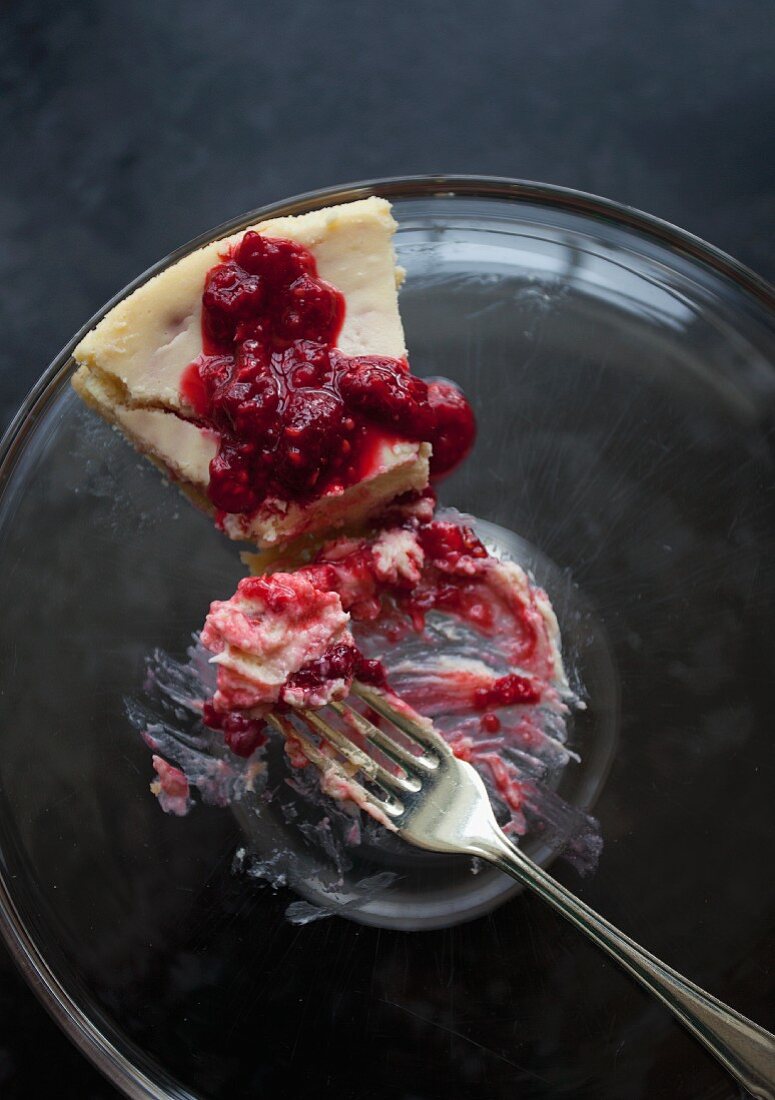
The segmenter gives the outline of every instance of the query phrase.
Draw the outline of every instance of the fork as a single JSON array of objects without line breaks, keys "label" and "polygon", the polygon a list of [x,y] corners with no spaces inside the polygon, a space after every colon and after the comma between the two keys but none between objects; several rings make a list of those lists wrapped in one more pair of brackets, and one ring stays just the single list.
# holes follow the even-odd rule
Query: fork
[{"label": "fork", "polygon": [[388,724],[390,733],[342,701],[329,704],[340,720],[335,726],[314,710],[299,708],[295,712],[307,728],[303,731],[285,715],[271,713],[270,720],[286,738],[290,736],[329,782],[338,782],[340,791],[405,840],[424,849],[481,857],[530,888],[584,932],[664,1004],[754,1097],[775,1100],[775,1037],[669,967],[589,907],[511,843],[498,826],[482,779],[470,764],[457,758],[431,723],[409,708],[392,704],[384,694],[356,681],[351,691]]}]

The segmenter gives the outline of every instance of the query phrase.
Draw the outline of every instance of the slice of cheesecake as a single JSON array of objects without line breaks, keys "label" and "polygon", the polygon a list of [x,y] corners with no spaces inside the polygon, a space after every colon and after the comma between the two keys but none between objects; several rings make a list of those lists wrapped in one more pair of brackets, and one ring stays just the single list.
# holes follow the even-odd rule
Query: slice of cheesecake
[{"label": "slice of cheesecake", "polygon": [[144,284],[108,313],[76,348],[73,384],[79,395],[168,473],[196,503],[213,513],[229,536],[270,546],[298,536],[355,523],[384,508],[394,497],[427,486],[433,427],[428,417],[428,387],[409,373],[397,297],[400,276],[391,246],[395,223],[386,200],[373,198],[265,222],[192,252]]}]

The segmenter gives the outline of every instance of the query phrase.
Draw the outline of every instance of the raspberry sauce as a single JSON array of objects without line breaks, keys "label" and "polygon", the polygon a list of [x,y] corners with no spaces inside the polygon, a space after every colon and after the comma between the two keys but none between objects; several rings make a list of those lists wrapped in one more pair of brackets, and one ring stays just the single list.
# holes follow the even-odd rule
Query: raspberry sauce
[{"label": "raspberry sauce", "polygon": [[[474,708],[488,712],[492,707],[531,704],[537,703],[540,699],[541,695],[539,688],[529,678],[512,673],[494,680],[489,686],[477,688],[473,695]],[[486,714],[484,718],[490,717]]]},{"label": "raspberry sauce", "polygon": [[383,688],[387,686],[387,682],[384,668],[380,661],[366,659],[355,646],[346,644],[336,644],[328,648],[321,656],[309,662],[288,678],[288,687],[312,688],[321,686],[331,680],[341,679],[350,681],[354,678],[366,683]]},{"label": "raspberry sauce", "polygon": [[473,413],[465,397],[452,383],[441,380],[427,382],[411,375],[406,360],[380,356],[345,356],[335,345],[346,313],[343,294],[319,278],[313,253],[292,241],[269,238],[250,231],[207,274],[202,300],[202,355],[185,370],[181,393],[201,424],[216,430],[220,438],[218,453],[210,465],[209,499],[219,511],[241,514],[254,513],[269,496],[302,503],[356,483],[371,472],[379,446],[403,440],[432,443],[431,475],[436,479],[450,472],[470,452],[476,430]]},{"label": "raspberry sauce", "polygon": [[223,713],[216,710],[210,699],[203,704],[203,721],[210,728],[222,731],[226,745],[237,755],[247,759],[258,747],[266,743],[266,726],[263,720],[250,718],[237,712]]}]

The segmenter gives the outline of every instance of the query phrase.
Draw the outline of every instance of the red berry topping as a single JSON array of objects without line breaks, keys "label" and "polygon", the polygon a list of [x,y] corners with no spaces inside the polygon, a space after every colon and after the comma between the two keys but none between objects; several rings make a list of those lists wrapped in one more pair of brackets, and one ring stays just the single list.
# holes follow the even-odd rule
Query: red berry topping
[{"label": "red berry topping", "polygon": [[284,295],[284,309],[281,316],[280,325],[283,335],[289,340],[312,338],[318,341],[327,342],[335,336],[341,326],[342,302],[341,295],[312,276],[305,274],[294,281]]},{"label": "red berry topping", "polygon": [[255,315],[262,303],[264,290],[260,276],[249,274],[236,264],[229,262],[214,267],[208,274],[203,295],[203,317],[206,323],[206,334],[218,342],[227,342],[235,330],[238,321]]},{"label": "red berry topping", "polygon": [[330,646],[322,656],[309,662],[287,679],[287,686],[311,689],[318,688],[328,681],[342,679],[348,681],[352,679],[359,657],[358,651],[353,645],[341,644]]},{"label": "red berry topping", "polygon": [[250,273],[264,276],[273,288],[283,288],[303,274],[316,274],[316,267],[314,257],[306,248],[291,241],[266,237],[254,231],[248,231],[234,250],[234,257],[238,265]]},{"label": "red berry topping", "polygon": [[337,455],[343,432],[344,406],[341,399],[329,390],[304,388],[296,391],[290,396],[286,406],[278,462],[283,478],[288,484],[301,488],[313,486],[329,463]]},{"label": "red berry topping", "polygon": [[366,414],[375,421],[412,438],[429,439],[433,429],[431,408],[428,402],[428,386],[423,380],[395,369],[395,360],[366,357],[351,360],[347,370],[341,376],[340,389],[349,406]]},{"label": "red berry topping", "polygon": [[472,409],[462,392],[451,382],[439,380],[428,383],[428,401],[434,416],[434,427],[432,437],[433,452],[430,468],[432,478],[439,478],[449,473],[460,464],[472,449],[476,434],[476,424]]},{"label": "red berry topping", "polygon": [[388,689],[388,683],[385,669],[381,661],[374,659],[368,659],[359,654],[355,672],[355,678],[365,684],[384,689]]},{"label": "red berry topping", "polygon": [[383,688],[387,687],[386,671],[380,661],[365,658],[356,647],[341,643],[329,647],[321,657],[307,663],[287,680],[289,687],[316,688],[329,681],[340,679],[350,681],[354,678],[373,686]]},{"label": "red berry topping", "polygon": [[463,396],[448,382],[427,383],[411,375],[405,360],[376,356],[347,357],[335,345],[344,317],[344,299],[336,289],[319,278],[313,254],[295,242],[265,237],[251,230],[207,275],[202,300],[203,355],[185,372],[181,394],[202,424],[219,432],[219,452],[211,464],[208,494],[220,512],[251,514],[270,496],[303,502],[352,484],[370,472],[381,444],[400,438],[433,444],[433,476],[449,472],[471,447],[474,435],[473,415]]},{"label": "red berry topping", "polygon": [[267,741],[265,722],[235,713],[224,714],[216,710],[208,700],[203,706],[203,721],[208,727],[222,732],[226,744],[236,755],[247,758]]},{"label": "red berry topping", "polygon": [[473,702],[475,707],[480,710],[487,710],[491,707],[530,704],[538,702],[540,698],[540,691],[530,679],[512,673],[495,680],[487,687],[482,687],[475,690],[473,696]]},{"label": "red berry topping", "polygon": [[254,511],[260,504],[263,498],[266,480],[261,478],[262,472],[255,462],[256,445],[235,443],[227,440],[222,440],[218,453],[210,465],[210,475],[209,496],[216,508],[225,512],[238,513],[248,513]]},{"label": "red berry topping", "polygon": [[437,520],[420,528],[418,534],[420,542],[427,559],[440,567],[453,566],[463,557],[472,557],[478,559],[488,558],[487,550],[470,527],[458,525],[452,522]]}]

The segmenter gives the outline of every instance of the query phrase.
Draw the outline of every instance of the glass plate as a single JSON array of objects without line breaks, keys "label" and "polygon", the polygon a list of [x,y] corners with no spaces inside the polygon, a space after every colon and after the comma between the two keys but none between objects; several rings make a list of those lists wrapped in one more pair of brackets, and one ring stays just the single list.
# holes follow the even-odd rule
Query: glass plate
[{"label": "glass plate", "polygon": [[[150,756],[125,716],[124,700],[141,690],[146,657],[158,646],[181,657],[212,598],[229,595],[242,571],[236,550],[109,429],[82,408],[68,386],[75,338],[44,376],[6,436],[0,473],[0,599],[4,614],[0,660],[4,744],[0,774],[0,903],[3,935],[42,1001],[86,1054],[129,1096],[404,1098],[408,1100],[538,1098],[737,1097],[740,1091],[671,1017],[567,924],[525,893],[466,924],[409,933],[332,917],[297,926],[285,917],[294,896],[233,872],[234,855],[246,838],[234,813],[200,805],[186,820],[165,817],[148,791]],[[394,202],[399,261],[408,271],[401,307],[415,371],[455,378],[474,399],[481,428],[475,454],[444,487],[443,499],[528,549],[572,635],[591,709],[574,731],[591,772],[568,773],[574,799],[600,818],[604,846],[597,873],[585,879],[559,860],[552,871],[636,939],[745,1014],[773,1027],[766,970],[773,943],[771,682],[775,668],[775,466],[773,458],[775,312],[769,287],[720,253],[663,223],[591,196],[533,184],[472,178],[384,180],[308,195],[243,216],[163,261],[158,270],[197,245],[257,220],[377,193]]]}]

